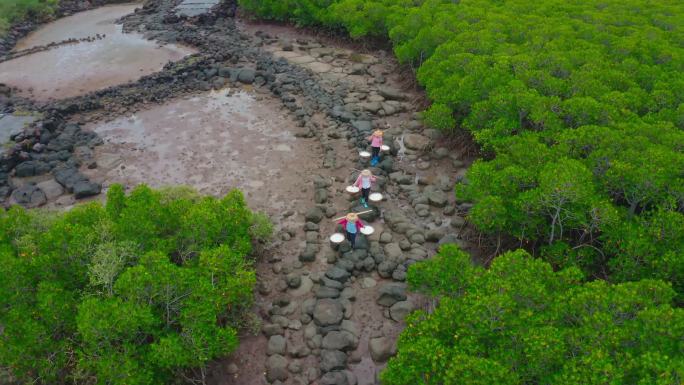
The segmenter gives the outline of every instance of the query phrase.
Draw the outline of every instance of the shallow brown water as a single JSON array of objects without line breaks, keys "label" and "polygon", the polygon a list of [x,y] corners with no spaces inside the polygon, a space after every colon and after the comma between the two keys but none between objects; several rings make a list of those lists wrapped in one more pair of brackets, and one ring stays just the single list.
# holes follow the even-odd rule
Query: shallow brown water
[{"label": "shallow brown water", "polygon": [[320,166],[320,156],[313,140],[296,139],[292,133],[295,127],[294,122],[279,110],[275,102],[248,91],[226,89],[175,100],[126,117],[85,127],[95,131],[104,139],[105,145],[99,147],[96,156],[98,167],[92,175],[107,184],[120,183],[129,186],[145,183],[154,187],[183,184],[192,186],[206,194],[221,195],[233,188],[241,188],[254,208],[275,212],[293,208],[293,200],[311,196],[307,191],[310,172]]},{"label": "shallow brown water", "polygon": [[194,52],[191,48],[175,45],[160,46],[155,42],[147,40],[140,34],[122,34],[122,26],[115,24],[116,20],[125,15],[132,13],[139,4],[124,4],[104,7],[60,19],[47,25],[32,33],[17,44],[16,51],[73,38],[93,37],[97,34],[106,35],[103,39],[87,42],[68,44],[0,63],[0,82],[22,89],[21,94],[38,100],[61,99],[80,95],[110,86],[136,80],[142,76],[159,71],[168,61],[177,61]]}]

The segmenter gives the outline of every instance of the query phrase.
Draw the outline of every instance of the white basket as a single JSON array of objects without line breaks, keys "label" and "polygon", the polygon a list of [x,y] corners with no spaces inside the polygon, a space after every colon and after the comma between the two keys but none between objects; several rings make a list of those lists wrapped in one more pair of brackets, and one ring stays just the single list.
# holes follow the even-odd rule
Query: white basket
[{"label": "white basket", "polygon": [[375,230],[374,229],[373,227],[369,225],[365,225],[364,227],[360,229],[360,232],[365,235],[369,235],[373,234]]},{"label": "white basket", "polygon": [[338,244],[342,243],[345,239],[345,235],[341,233],[335,233],[330,236],[330,242],[334,244]]},{"label": "white basket", "polygon": [[359,193],[360,190],[359,187],[355,186],[347,186],[346,189],[347,192],[351,194],[355,194]]}]

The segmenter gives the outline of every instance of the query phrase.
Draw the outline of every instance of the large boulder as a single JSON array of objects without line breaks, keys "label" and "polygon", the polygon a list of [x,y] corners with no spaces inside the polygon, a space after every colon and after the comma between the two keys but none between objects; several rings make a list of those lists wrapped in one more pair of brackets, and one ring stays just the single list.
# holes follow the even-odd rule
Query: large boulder
[{"label": "large boulder", "polygon": [[50,170],[50,166],[46,163],[41,161],[37,161],[28,161],[18,164],[15,169],[15,175],[18,177],[28,177],[36,175],[42,175],[48,173]]},{"label": "large boulder", "polygon": [[73,168],[62,168],[57,170],[53,173],[57,182],[61,184],[67,191],[72,192],[76,184],[80,182],[87,181],[88,179],[85,175],[81,174],[77,169],[72,167]]},{"label": "large boulder", "polygon": [[367,120],[356,120],[351,122],[351,125],[360,132],[365,133],[369,133],[372,129],[372,122]]},{"label": "large boulder", "polygon": [[101,191],[101,186],[99,183],[95,183],[90,181],[84,180],[85,181],[80,181],[76,183],[73,187],[73,192],[76,199],[79,199],[99,194]]},{"label": "large boulder", "polygon": [[311,222],[315,224],[318,224],[323,218],[325,214],[324,215],[324,211],[317,207],[313,207],[305,213],[305,217],[306,221]]},{"label": "large boulder", "polygon": [[25,185],[13,191],[10,198],[10,203],[15,204],[19,204],[23,206],[28,208],[32,208],[44,205],[47,201],[46,195],[41,189],[34,185]]},{"label": "large boulder", "polygon": [[370,339],[369,344],[369,349],[371,354],[371,358],[377,363],[383,363],[387,361],[390,357],[396,354],[396,347],[392,340],[386,337],[379,337]]},{"label": "large boulder", "polygon": [[319,247],[317,244],[313,243],[307,243],[304,250],[300,253],[299,258],[300,262],[313,262],[315,259],[317,252],[318,254]]},{"label": "large boulder", "polygon": [[442,228],[436,228],[429,230],[426,235],[425,238],[428,242],[433,242],[435,243],[440,241],[446,234],[446,229]]},{"label": "large boulder", "polygon": [[352,75],[365,75],[367,71],[367,67],[365,64],[361,63],[354,63],[352,66],[350,73]]},{"label": "large boulder", "polygon": [[344,316],[344,307],[341,302],[333,299],[320,299],[315,304],[313,312],[313,318],[317,325],[324,327],[339,324],[342,320]]},{"label": "large boulder", "polygon": [[332,331],[325,335],[322,341],[322,348],[332,350],[340,350],[344,351],[354,349],[357,343],[356,338],[350,332],[346,331]]},{"label": "large boulder", "polygon": [[330,187],[332,184],[331,180],[327,178],[320,175],[315,175],[313,178],[313,183],[315,188],[320,189],[324,189]]},{"label": "large boulder", "polygon": [[378,90],[379,94],[386,99],[391,100],[404,100],[407,96],[399,90],[396,89],[391,87],[385,86],[381,86]]},{"label": "large boulder", "polygon": [[346,373],[342,371],[332,371],[324,374],[320,379],[319,384],[322,385],[350,385],[348,378]]},{"label": "large boulder", "polygon": [[278,354],[282,355],[286,353],[287,342],[285,338],[281,335],[274,335],[269,338],[267,349],[267,354],[270,355]]},{"label": "large boulder", "polygon": [[53,179],[37,183],[37,187],[43,190],[48,200],[54,199],[60,196],[64,193],[64,188],[57,182]]},{"label": "large boulder", "polygon": [[350,273],[348,271],[337,266],[332,266],[334,267],[329,268],[325,274],[330,279],[344,283],[350,277]]},{"label": "large boulder", "polygon": [[322,276],[320,280],[322,285],[325,286],[339,290],[342,290],[344,286],[343,285],[342,283],[336,280],[331,279],[326,276]]},{"label": "large boulder", "polygon": [[254,69],[242,68],[244,69],[240,69],[237,78],[237,80],[241,82],[242,83],[248,84],[252,84],[255,80],[256,72]]},{"label": "large boulder", "polygon": [[379,296],[377,302],[380,306],[390,307],[397,302],[407,300],[406,289],[406,285],[398,283],[389,283],[379,288]]},{"label": "large boulder", "polygon": [[328,192],[325,188],[320,188],[315,191],[314,195],[314,199],[315,203],[320,204],[326,203],[328,200]]},{"label": "large boulder", "polygon": [[382,109],[382,104],[378,102],[362,102],[364,103],[359,103],[359,107],[360,107],[364,110],[374,114],[377,114],[380,109]]},{"label": "large boulder", "polygon": [[427,193],[427,197],[430,205],[441,208],[442,207],[446,206],[448,199],[446,193],[440,190],[435,190]]},{"label": "large boulder", "polygon": [[396,262],[389,260],[385,260],[378,264],[377,268],[379,276],[383,278],[387,278],[391,277],[396,267]]},{"label": "large boulder", "polygon": [[262,326],[262,332],[268,337],[283,333],[283,328],[281,325],[268,323]]},{"label": "large boulder", "polygon": [[316,298],[320,299],[337,298],[340,296],[340,290],[335,288],[324,286],[322,286],[317,289],[315,294]]},{"label": "large boulder", "polygon": [[289,288],[295,289],[299,287],[301,287],[300,286],[302,282],[302,278],[300,274],[296,273],[291,273],[286,275],[286,281]]},{"label": "large boulder", "polygon": [[266,377],[269,382],[279,381],[283,381],[287,380],[288,376],[288,369],[287,371],[288,362],[286,358],[278,354],[274,354],[267,359],[266,366]]},{"label": "large boulder", "polygon": [[400,301],[392,305],[390,309],[390,316],[393,320],[398,322],[403,321],[406,316],[415,309],[413,305],[410,301]]},{"label": "large boulder", "polygon": [[398,243],[389,243],[384,246],[384,250],[385,254],[389,259],[396,260],[400,259],[403,253]]},{"label": "large boulder", "polygon": [[404,143],[406,148],[420,151],[425,149],[429,146],[430,142],[429,138],[418,134],[411,133],[404,136]]},{"label": "large boulder", "polygon": [[377,281],[372,278],[368,277],[367,277],[360,279],[360,285],[362,289],[367,289],[375,287],[377,285]]},{"label": "large boulder", "polygon": [[322,350],[321,353],[320,367],[323,372],[329,372],[335,370],[342,370],[346,368],[347,362],[347,356],[344,352],[337,350]]}]

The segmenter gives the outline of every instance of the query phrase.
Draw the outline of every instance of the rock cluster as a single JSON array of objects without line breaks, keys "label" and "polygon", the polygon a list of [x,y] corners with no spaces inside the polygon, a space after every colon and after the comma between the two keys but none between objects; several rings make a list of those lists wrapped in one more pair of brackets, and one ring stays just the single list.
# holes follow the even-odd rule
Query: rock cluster
[{"label": "rock cluster", "polygon": [[[46,203],[48,199],[54,199],[66,191],[73,194],[77,199],[99,194],[101,190],[100,184],[91,181],[78,170],[84,163],[90,167],[96,166],[92,159],[92,149],[103,142],[94,132],[83,131],[78,124],[68,123],[57,113],[48,113],[46,117],[10,135],[11,144],[0,159],[0,203],[19,204],[29,207],[36,207]],[[19,178],[30,178],[51,173],[59,186],[49,181],[35,184],[30,182],[17,186],[12,185],[10,175]],[[0,86],[0,94],[4,90]]]}]

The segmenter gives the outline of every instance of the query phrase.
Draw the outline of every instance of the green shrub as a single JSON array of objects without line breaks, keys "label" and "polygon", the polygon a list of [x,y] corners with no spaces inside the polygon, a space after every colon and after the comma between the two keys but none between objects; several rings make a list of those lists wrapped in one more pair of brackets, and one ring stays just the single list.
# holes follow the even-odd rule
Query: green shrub
[{"label": "green shrub", "polygon": [[422,113],[422,118],[425,123],[429,126],[444,131],[454,130],[455,126],[455,120],[452,116],[453,112],[450,108],[445,105],[441,104],[433,104],[429,109]]},{"label": "green shrub", "polygon": [[9,27],[10,25],[9,21],[2,17],[0,17],[0,36],[4,35]]},{"label": "green shrub", "polygon": [[420,311],[409,316],[406,328],[399,337],[397,357],[392,358],[381,375],[382,383],[387,385],[442,384],[511,384],[678,384],[684,374],[684,359],[681,337],[684,333],[684,310],[671,307],[675,293],[667,282],[648,280],[611,285],[604,281],[582,282],[580,270],[573,268],[555,272],[549,264],[532,258],[524,251],[509,252],[497,258],[487,270],[472,266],[468,255],[452,246],[444,249],[432,260],[411,265],[407,277],[413,287],[439,297],[439,305],[432,314]]},{"label": "green shrub", "polygon": [[252,224],[250,228],[250,234],[252,238],[258,242],[263,243],[270,241],[273,235],[273,225],[270,219],[266,214],[262,213],[254,213],[252,220]]},{"label": "green shrub", "polygon": [[0,273],[4,278],[0,282],[0,325],[4,326],[0,339],[0,365],[25,382],[41,384],[91,383],[133,385],[168,383],[182,371],[205,366],[210,360],[229,354],[238,344],[236,328],[244,324],[244,315],[251,307],[255,273],[251,261],[244,257],[251,251],[253,217],[239,191],[233,191],[221,199],[202,197],[187,189],[155,191],[141,185],[126,197],[120,185],[110,186],[107,204],[92,203],[79,206],[66,213],[52,214],[15,207],[0,215]]},{"label": "green shrub", "polygon": [[51,15],[58,5],[58,0],[0,0],[0,36],[4,33],[11,24],[20,21],[31,14],[41,17]]}]

